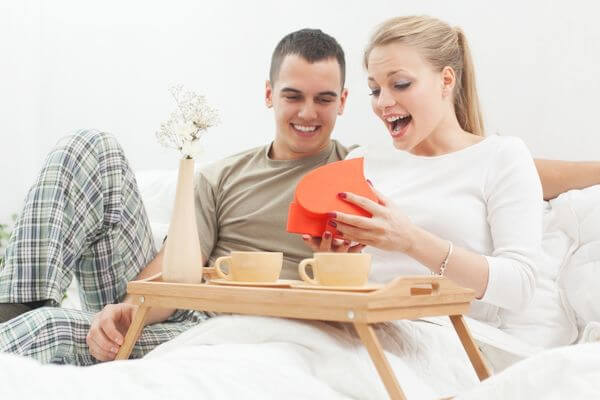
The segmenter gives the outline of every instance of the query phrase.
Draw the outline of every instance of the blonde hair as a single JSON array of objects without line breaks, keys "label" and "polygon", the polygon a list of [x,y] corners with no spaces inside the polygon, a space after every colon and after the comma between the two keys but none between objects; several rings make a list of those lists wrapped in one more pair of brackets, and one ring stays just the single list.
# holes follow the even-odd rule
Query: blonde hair
[{"label": "blonde hair", "polygon": [[437,19],[425,16],[404,16],[390,19],[378,26],[365,50],[363,60],[365,68],[368,68],[368,59],[371,52],[375,47],[382,46],[395,42],[401,43],[418,49],[427,62],[440,72],[448,65],[456,72],[456,83],[454,91],[454,108],[459,123],[462,129],[475,135],[484,136],[484,127],[477,93],[474,68],[467,40],[461,28],[456,27],[452,28],[444,22]]}]

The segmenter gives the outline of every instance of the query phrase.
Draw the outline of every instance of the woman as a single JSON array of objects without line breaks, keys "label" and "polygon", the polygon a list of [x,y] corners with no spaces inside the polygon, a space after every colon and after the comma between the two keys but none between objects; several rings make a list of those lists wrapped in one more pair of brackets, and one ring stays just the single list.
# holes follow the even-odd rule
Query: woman
[{"label": "woman", "polygon": [[477,299],[468,315],[498,326],[498,309],[518,310],[525,307],[534,293],[536,270],[534,259],[541,246],[542,214],[542,190],[531,154],[519,138],[494,136],[485,138],[475,83],[475,75],[467,41],[462,31],[434,18],[424,17],[399,17],[383,22],[372,36],[364,55],[374,113],[382,120],[397,150],[390,156],[375,155],[364,149],[353,152],[348,157],[365,156],[367,176],[379,190],[380,205],[351,193],[339,193],[340,197],[369,211],[374,217],[365,218],[332,211],[332,224],[346,239],[371,246],[367,251],[374,253],[372,280],[387,281],[399,275],[432,273],[446,276],[461,285],[475,290]]}]

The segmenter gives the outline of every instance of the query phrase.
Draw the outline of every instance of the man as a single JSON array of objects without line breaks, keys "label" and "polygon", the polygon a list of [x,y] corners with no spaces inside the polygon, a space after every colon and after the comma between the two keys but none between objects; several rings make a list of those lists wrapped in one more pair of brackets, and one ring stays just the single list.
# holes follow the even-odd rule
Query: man
[{"label": "man", "polygon": [[[114,359],[136,309],[125,297],[127,281],[150,277],[161,270],[162,251],[155,255],[148,222],[133,174],[118,143],[109,135],[95,131],[82,131],[60,143],[51,154],[29,194],[6,253],[6,263],[0,270],[0,323],[0,350],[34,357],[41,361],[85,365]],[[337,116],[343,113],[346,100],[344,52],[334,38],[318,30],[305,29],[285,36],[274,50],[265,93],[266,105],[274,110],[276,131],[272,144],[240,153],[206,167],[198,174],[196,184],[197,221],[204,263],[211,264],[216,258],[233,250],[284,251],[283,277],[296,277],[297,262],[313,253],[310,247],[339,251],[361,251],[361,245],[350,248],[348,242],[334,243],[327,232],[320,238],[304,239],[285,231],[287,209],[298,181],[307,172],[319,166],[345,158],[349,150],[330,138]],[[200,312],[153,309],[146,327],[131,354],[139,358],[155,347],[209,317]],[[550,184],[543,183],[554,195],[572,187],[583,187],[596,182],[590,180],[595,164],[583,165],[540,162]],[[57,308],[73,275],[78,279],[84,312]],[[563,187],[563,172],[580,180]]]},{"label": "man", "polygon": [[[0,322],[9,321],[0,325],[0,350],[34,357],[41,361],[82,365],[114,359],[136,309],[125,297],[127,281],[151,276],[161,270],[162,251],[155,255],[148,222],[133,174],[118,143],[109,135],[95,131],[82,131],[61,142],[49,156],[37,181],[30,192],[6,252],[6,261],[0,273]],[[285,232],[287,210],[297,181],[311,169],[345,157],[349,150],[330,138],[337,116],[343,113],[347,92],[344,88],[345,62],[343,50],[334,38],[318,30],[307,29],[289,34],[280,41],[273,54],[269,80],[266,84],[266,105],[274,110],[276,129],[275,139],[272,144],[235,155],[207,167],[196,178],[197,218],[204,264],[232,250],[284,251],[284,276],[292,277],[299,261],[312,252],[299,236]],[[155,309],[132,354],[138,357],[208,317],[206,313]],[[79,282],[83,311],[57,308],[73,274]],[[361,245],[349,250],[349,243],[333,244],[340,251],[360,251]],[[322,244],[325,250],[332,246],[331,235],[326,235]]]}]

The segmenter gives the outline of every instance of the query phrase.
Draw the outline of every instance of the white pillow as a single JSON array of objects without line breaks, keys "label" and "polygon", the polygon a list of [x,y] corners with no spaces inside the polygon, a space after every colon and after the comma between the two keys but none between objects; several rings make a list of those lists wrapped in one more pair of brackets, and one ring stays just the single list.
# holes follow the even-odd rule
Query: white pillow
[{"label": "white pillow", "polygon": [[577,218],[579,228],[578,230],[580,245],[574,253],[570,261],[561,272],[559,279],[559,284],[563,289],[569,304],[576,314],[578,327],[582,329],[592,321],[600,321],[600,184],[580,191],[568,192],[573,211]]},{"label": "white pillow", "polygon": [[156,248],[160,248],[163,240],[168,231],[168,227],[170,222],[170,217],[174,203],[176,190],[177,174],[177,170],[148,170],[146,171],[140,171],[136,173],[137,184],[147,212],[151,227]]}]

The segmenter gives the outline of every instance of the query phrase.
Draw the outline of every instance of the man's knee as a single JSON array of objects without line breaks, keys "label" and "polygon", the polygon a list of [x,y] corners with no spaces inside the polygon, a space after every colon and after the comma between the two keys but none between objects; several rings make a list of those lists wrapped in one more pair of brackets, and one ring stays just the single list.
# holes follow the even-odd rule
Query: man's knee
[{"label": "man's knee", "polygon": [[109,133],[93,129],[82,129],[76,131],[70,135],[63,138],[58,142],[56,147],[69,155],[76,155],[80,157],[88,153],[92,153],[96,156],[102,156],[102,154],[107,153],[117,154],[121,155],[123,151],[121,146],[113,135]]}]

